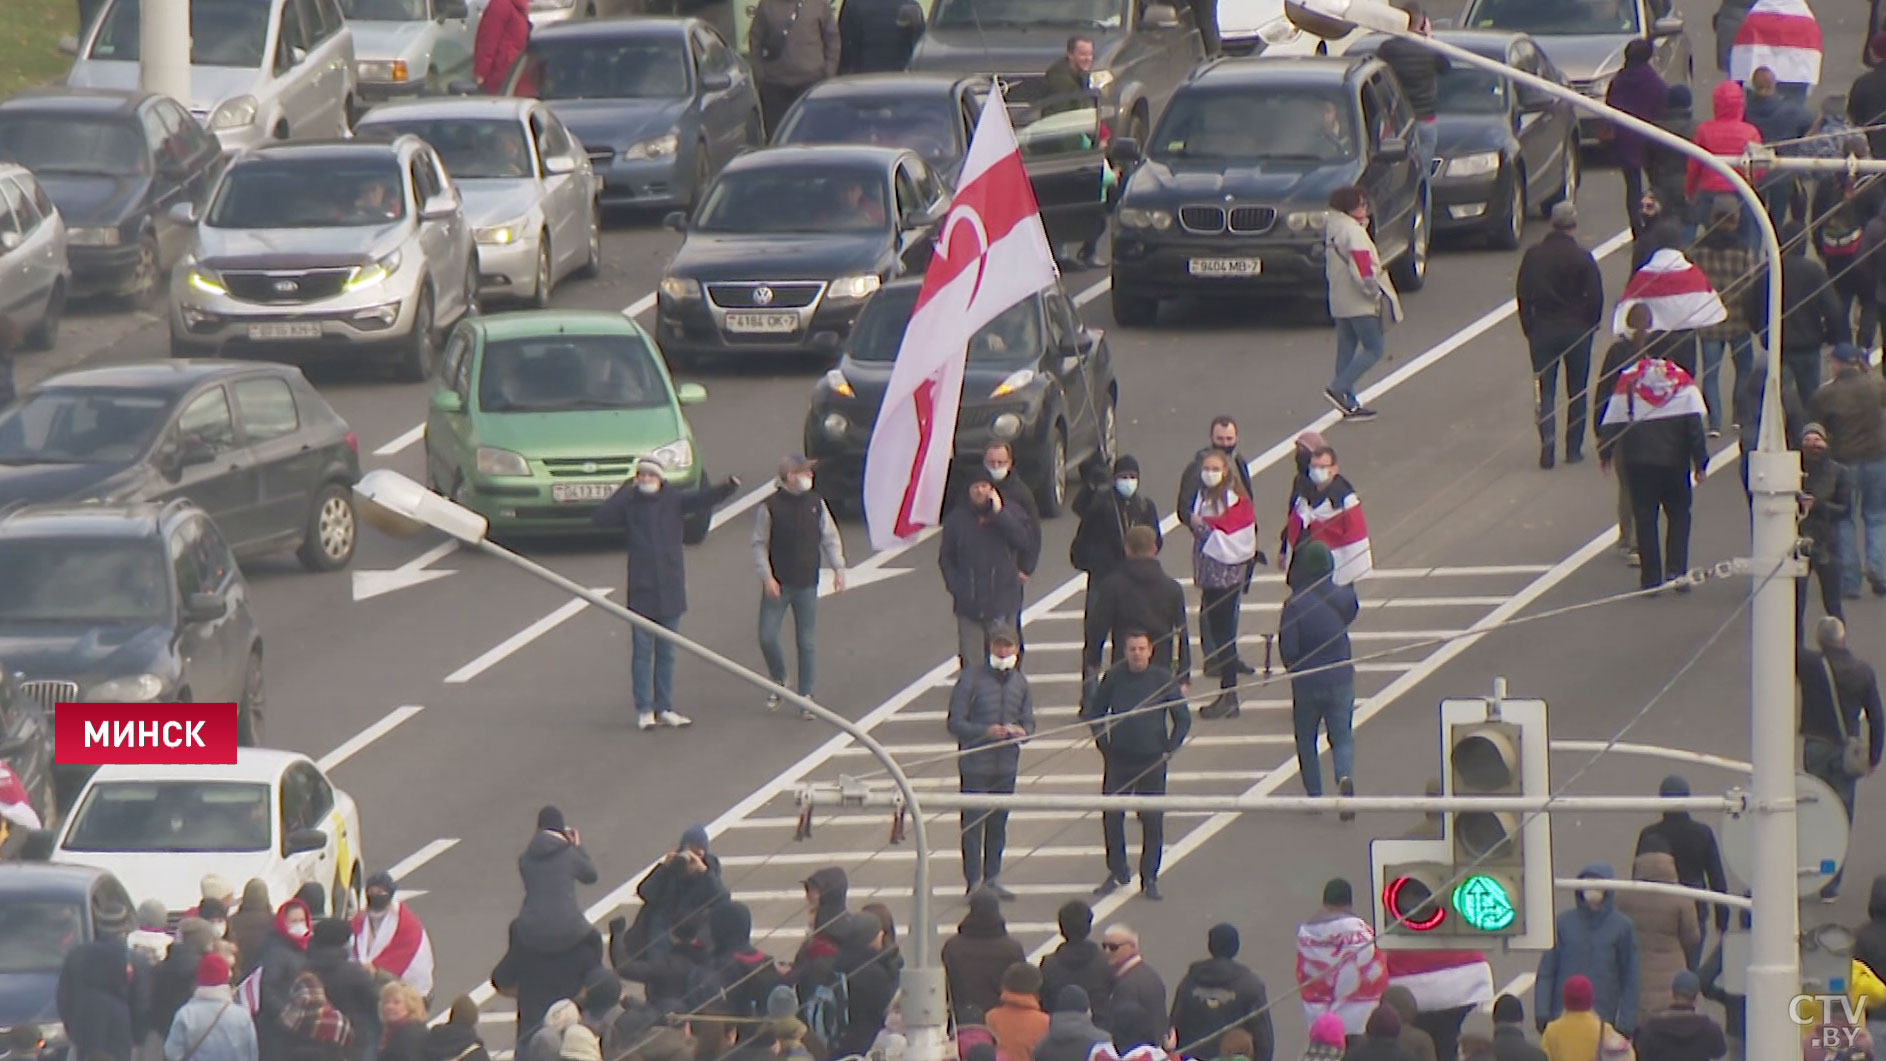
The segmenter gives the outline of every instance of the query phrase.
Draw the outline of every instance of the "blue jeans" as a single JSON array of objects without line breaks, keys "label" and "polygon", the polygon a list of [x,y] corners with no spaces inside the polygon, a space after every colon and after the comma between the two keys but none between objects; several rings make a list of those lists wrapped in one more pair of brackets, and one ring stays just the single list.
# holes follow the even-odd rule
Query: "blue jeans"
[{"label": "blue jeans", "polygon": [[1322,778],[1317,748],[1319,726],[1327,731],[1335,778],[1353,777],[1354,751],[1352,720],[1355,703],[1353,679],[1336,684],[1301,687],[1294,681],[1292,690],[1294,734],[1301,778],[1307,795],[1313,797],[1322,796]]},{"label": "blue jeans", "polygon": [[1836,523],[1836,537],[1842,573],[1842,592],[1848,594],[1860,593],[1864,576],[1877,580],[1886,579],[1886,458],[1852,464],[1853,481],[1856,494],[1852,507],[1864,535],[1865,561],[1863,566],[1858,555],[1860,533],[1853,515]]},{"label": "blue jeans", "polygon": [[1333,393],[1352,404],[1356,404],[1355,386],[1362,376],[1380,360],[1384,352],[1384,334],[1380,316],[1336,317],[1335,322],[1337,346],[1336,371],[1329,388]]},{"label": "blue jeans", "polygon": [[1701,377],[1699,382],[1708,410],[1708,429],[1719,431],[1724,427],[1720,394],[1720,369],[1726,352],[1732,361],[1735,376],[1731,394],[1731,414],[1735,423],[1742,423],[1744,412],[1736,398],[1744,392],[1746,382],[1753,372],[1754,356],[1752,335],[1745,333],[1731,340],[1701,339]]},{"label": "blue jeans", "polygon": [[[638,627],[632,631],[632,688],[636,711],[642,715],[673,710],[672,698],[675,649],[673,642],[657,638]],[[670,631],[678,630],[679,616],[662,618],[649,616],[650,620]]]},{"label": "blue jeans", "polygon": [[758,617],[758,640],[770,676],[777,684],[786,684],[787,665],[780,643],[780,636],[786,611],[792,611],[797,652],[797,681],[795,691],[808,698],[812,696],[815,671],[815,643],[818,588],[816,584],[808,587],[783,587],[778,597],[769,596],[762,592]]}]

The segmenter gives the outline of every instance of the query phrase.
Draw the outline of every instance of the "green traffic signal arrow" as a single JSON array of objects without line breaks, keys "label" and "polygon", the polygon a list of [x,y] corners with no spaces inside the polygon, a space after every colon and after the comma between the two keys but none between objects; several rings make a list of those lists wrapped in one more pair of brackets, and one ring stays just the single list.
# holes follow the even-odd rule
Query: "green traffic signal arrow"
[{"label": "green traffic signal arrow", "polygon": [[1503,884],[1491,876],[1477,875],[1465,879],[1455,890],[1452,897],[1452,905],[1463,921],[1476,930],[1487,932],[1498,932],[1508,928],[1516,921],[1517,913],[1514,901]]}]

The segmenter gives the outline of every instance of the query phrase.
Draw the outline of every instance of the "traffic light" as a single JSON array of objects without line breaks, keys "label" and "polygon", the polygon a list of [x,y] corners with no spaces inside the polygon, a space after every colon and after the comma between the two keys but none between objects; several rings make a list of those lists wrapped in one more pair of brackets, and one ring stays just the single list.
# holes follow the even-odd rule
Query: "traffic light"
[{"label": "traffic light", "polygon": [[[1504,811],[1458,811],[1451,814],[1452,858],[1457,882],[1450,889],[1451,905],[1457,914],[1457,934],[1511,935],[1525,932],[1518,885],[1523,876],[1524,814]],[[1521,757],[1526,736],[1520,726],[1504,721],[1443,723],[1448,753],[1443,790],[1449,796],[1515,796],[1523,794],[1524,764]]]}]

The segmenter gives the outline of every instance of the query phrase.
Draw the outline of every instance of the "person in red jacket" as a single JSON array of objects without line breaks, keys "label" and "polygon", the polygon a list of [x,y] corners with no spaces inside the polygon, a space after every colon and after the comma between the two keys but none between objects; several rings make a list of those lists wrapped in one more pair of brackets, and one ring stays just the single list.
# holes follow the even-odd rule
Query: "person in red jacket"
[{"label": "person in red jacket", "polygon": [[474,73],[481,90],[494,95],[502,94],[504,82],[528,44],[531,27],[528,14],[528,0],[491,0],[479,20],[474,43]]},{"label": "person in red jacket", "polygon": [[[1697,124],[1693,137],[1695,144],[1716,155],[1728,159],[1739,158],[1750,145],[1762,142],[1759,130],[1745,119],[1745,96],[1741,84],[1724,80],[1712,92],[1712,119]],[[1692,159],[1688,162],[1685,184],[1685,198],[1691,205],[1685,237],[1685,244],[1694,243],[1697,227],[1708,221],[1715,196],[1736,194],[1725,178]],[[1755,217],[1744,209],[1740,229],[1744,242],[1754,246],[1757,239]]]}]

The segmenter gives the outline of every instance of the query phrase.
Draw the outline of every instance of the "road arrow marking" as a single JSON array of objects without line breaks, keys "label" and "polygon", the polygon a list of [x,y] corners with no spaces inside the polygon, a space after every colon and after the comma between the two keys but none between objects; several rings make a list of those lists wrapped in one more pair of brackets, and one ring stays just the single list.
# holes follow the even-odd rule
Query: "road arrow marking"
[{"label": "road arrow marking", "polygon": [[[928,527],[912,539],[874,554],[846,571],[847,589],[855,589],[910,573],[916,569],[884,566],[890,561],[934,537],[938,532],[937,527]],[[821,569],[819,594],[821,598],[831,596],[835,591],[833,572]]]},{"label": "road arrow marking", "polygon": [[429,565],[442,559],[458,549],[457,541],[447,541],[392,570],[353,571],[352,576],[353,600],[357,602],[426,583],[456,573],[452,570],[428,570]]}]

